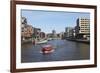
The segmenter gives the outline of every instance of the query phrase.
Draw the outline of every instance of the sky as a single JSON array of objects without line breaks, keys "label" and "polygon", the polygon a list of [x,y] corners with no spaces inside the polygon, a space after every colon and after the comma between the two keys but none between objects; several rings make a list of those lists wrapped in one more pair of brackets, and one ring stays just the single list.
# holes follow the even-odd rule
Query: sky
[{"label": "sky", "polygon": [[87,12],[83,13],[85,12],[69,12],[65,11],[67,12],[61,11],[50,11],[36,10],[21,10],[21,17],[26,17],[27,18],[27,22],[30,26],[31,25],[36,28],[40,28],[42,32],[48,33],[52,33],[52,30],[55,30],[57,34],[58,33],[63,32],[65,31],[65,27],[75,27],[76,25],[76,20],[80,17],[84,17],[90,19],[90,13],[85,13]]}]

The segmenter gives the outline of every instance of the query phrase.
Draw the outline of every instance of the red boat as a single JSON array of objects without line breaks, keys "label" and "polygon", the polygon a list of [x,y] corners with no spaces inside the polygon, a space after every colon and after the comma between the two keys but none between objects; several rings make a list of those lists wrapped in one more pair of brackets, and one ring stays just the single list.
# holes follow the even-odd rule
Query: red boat
[{"label": "red boat", "polygon": [[42,47],[41,52],[41,53],[46,54],[50,53],[54,51],[53,47],[50,45],[46,45]]}]

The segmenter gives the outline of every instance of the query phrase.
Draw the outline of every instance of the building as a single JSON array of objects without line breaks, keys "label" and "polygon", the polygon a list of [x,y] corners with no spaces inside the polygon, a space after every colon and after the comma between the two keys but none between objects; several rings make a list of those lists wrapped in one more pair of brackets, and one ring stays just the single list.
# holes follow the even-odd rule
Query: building
[{"label": "building", "polygon": [[26,23],[27,25],[27,19],[24,17],[21,18],[21,23],[25,25]]},{"label": "building", "polygon": [[33,32],[33,27],[30,25],[25,25],[21,32],[21,35],[23,38],[24,39],[32,38],[32,35],[34,31]]},{"label": "building", "polygon": [[73,28],[71,27],[67,27],[65,28],[65,32],[64,36],[67,38],[74,36],[73,35]]},{"label": "building", "polygon": [[21,20],[21,28],[22,32],[25,26],[26,24],[27,26],[27,19],[24,17],[22,17]]},{"label": "building", "polygon": [[41,36],[40,32],[41,34],[41,29],[39,28],[33,28],[34,32],[33,33],[33,39],[41,40],[39,39],[41,39],[40,34]]},{"label": "building", "polygon": [[43,31],[42,33],[40,28],[36,28],[31,25],[30,26],[27,22],[27,19],[24,17],[22,17],[21,24],[21,36],[22,40],[29,39],[34,39],[38,41],[45,38],[46,35]]},{"label": "building", "polygon": [[65,33],[64,32],[60,32],[58,36],[59,36],[60,39],[65,39]]},{"label": "building", "polygon": [[40,37],[41,39],[45,39],[46,38],[46,34],[44,32],[40,32]]},{"label": "building", "polygon": [[75,26],[74,29],[73,27],[71,31],[70,29],[71,36],[69,37],[74,38],[76,38]]},{"label": "building", "polygon": [[27,19],[24,17],[22,17],[21,24],[21,39],[23,40],[32,38],[32,35],[34,31],[32,25],[28,25],[27,23]]},{"label": "building", "polygon": [[52,30],[52,38],[57,38],[57,35],[55,30]]},{"label": "building", "polygon": [[76,22],[77,24],[76,28],[75,26],[76,37],[79,38],[83,38],[83,39],[91,37],[90,36],[90,19],[84,18],[78,18]]}]

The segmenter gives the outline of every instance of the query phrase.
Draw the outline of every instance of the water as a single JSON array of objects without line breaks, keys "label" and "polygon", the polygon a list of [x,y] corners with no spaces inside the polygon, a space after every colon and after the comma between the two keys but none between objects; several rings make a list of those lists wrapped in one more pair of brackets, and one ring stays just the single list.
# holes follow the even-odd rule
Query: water
[{"label": "water", "polygon": [[49,54],[45,54],[45,55],[41,53],[40,52],[43,45],[45,45],[45,44],[35,45],[35,46],[31,43],[29,43],[22,45],[21,52],[21,61],[22,63],[33,62],[41,62],[56,61],[60,61],[75,60],[85,60],[90,59],[90,45],[88,44],[75,42],[71,41],[63,40],[50,40],[52,41],[48,41],[46,44],[51,44],[54,48],[55,46],[54,50],[55,51]]}]

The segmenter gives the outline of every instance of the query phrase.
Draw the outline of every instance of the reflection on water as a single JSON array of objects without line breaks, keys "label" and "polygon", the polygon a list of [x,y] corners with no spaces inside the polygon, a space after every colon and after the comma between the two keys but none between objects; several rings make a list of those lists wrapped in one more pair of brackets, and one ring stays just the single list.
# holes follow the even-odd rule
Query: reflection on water
[{"label": "reflection on water", "polygon": [[47,41],[49,42],[45,44],[47,44],[49,44],[55,47],[55,49],[54,47],[55,51],[49,54],[43,55],[45,54],[40,53],[40,51],[43,45],[46,45],[44,44],[36,45],[35,46],[31,43],[29,43],[22,45],[21,52],[21,62],[40,62],[55,61],[62,61],[67,60],[65,61],[70,60],[85,60],[90,58],[90,45],[88,44],[75,42],[64,40],[50,40],[52,41]]}]

